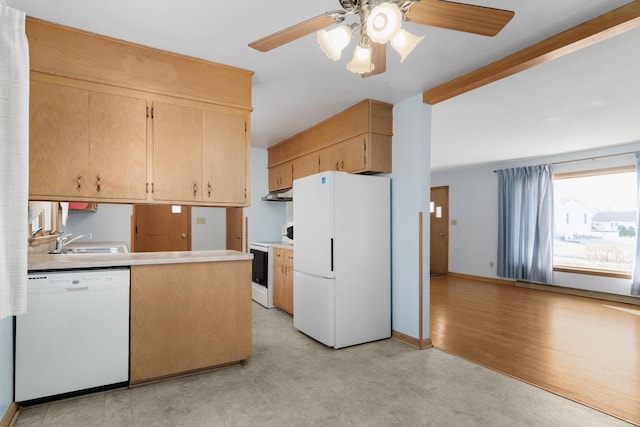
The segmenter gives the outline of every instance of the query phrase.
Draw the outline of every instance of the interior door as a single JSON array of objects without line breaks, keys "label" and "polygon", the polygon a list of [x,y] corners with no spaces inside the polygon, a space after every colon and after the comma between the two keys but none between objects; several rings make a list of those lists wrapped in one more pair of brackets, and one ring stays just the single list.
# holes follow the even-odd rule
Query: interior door
[{"label": "interior door", "polygon": [[191,206],[161,205],[134,205],[133,244],[133,252],[183,251],[191,251]]},{"label": "interior door", "polygon": [[243,208],[226,208],[226,249],[231,250],[243,251]]},{"label": "interior door", "polygon": [[431,274],[437,274],[446,275],[448,272],[448,216],[448,186],[436,187],[431,188],[431,205],[432,207],[430,217],[430,270]]}]

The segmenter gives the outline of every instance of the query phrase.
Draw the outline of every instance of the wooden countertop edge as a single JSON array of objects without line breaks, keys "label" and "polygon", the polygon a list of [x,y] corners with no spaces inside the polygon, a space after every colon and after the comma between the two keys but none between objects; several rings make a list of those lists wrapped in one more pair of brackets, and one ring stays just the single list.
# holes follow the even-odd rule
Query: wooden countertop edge
[{"label": "wooden countertop edge", "polygon": [[35,271],[92,268],[124,267],[142,265],[151,265],[185,263],[218,262],[252,260],[252,254],[228,250],[217,250],[213,251],[157,252],[120,253],[98,254],[28,254],[28,271]]}]

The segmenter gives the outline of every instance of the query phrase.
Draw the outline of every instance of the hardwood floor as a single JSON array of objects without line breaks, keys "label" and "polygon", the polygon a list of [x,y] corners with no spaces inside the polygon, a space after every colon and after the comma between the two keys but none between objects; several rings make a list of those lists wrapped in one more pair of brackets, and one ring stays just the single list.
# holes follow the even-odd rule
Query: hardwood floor
[{"label": "hardwood floor", "polygon": [[640,306],[626,304],[523,288],[510,285],[485,283],[466,279],[443,276],[431,279],[431,338],[436,348],[459,356],[638,425],[640,425]]}]

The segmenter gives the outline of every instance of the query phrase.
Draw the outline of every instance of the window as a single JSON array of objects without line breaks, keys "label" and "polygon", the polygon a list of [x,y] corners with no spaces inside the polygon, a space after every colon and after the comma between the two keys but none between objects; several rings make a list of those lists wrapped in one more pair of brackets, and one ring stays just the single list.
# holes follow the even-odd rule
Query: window
[{"label": "window", "polygon": [[583,273],[601,274],[624,277],[629,277],[633,270],[638,226],[637,221],[637,205],[636,174],[635,167],[593,171],[586,173],[557,174],[554,179],[554,269],[558,271],[572,271],[577,270]]}]

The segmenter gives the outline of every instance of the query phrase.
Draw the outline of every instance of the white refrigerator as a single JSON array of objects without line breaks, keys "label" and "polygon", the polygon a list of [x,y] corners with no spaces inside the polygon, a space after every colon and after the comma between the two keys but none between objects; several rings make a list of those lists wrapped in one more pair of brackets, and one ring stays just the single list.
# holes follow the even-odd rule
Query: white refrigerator
[{"label": "white refrigerator", "polygon": [[339,348],[391,337],[390,293],[390,179],[385,177],[349,174],[342,172],[324,172],[295,180],[293,185],[294,255],[294,328],[330,347]]}]

